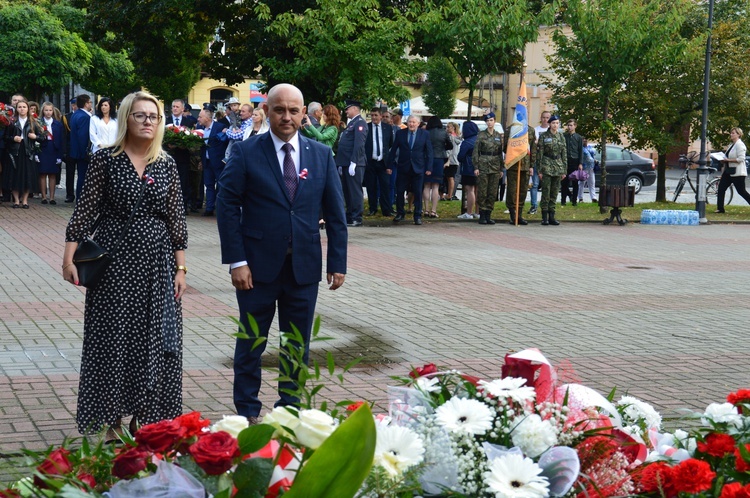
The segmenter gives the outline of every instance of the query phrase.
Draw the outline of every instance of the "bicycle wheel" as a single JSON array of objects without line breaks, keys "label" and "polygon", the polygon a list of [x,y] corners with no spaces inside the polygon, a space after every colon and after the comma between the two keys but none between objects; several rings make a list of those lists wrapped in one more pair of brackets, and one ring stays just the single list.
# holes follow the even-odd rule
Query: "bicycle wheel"
[{"label": "bicycle wheel", "polygon": [[[718,187],[720,182],[720,178],[715,178],[709,182],[707,186],[706,197],[706,202],[709,204],[716,204],[718,196]],[[733,198],[734,193],[734,189],[731,184],[725,193],[725,197],[724,204],[725,206],[730,204]]]},{"label": "bicycle wheel", "polygon": [[675,189],[673,198],[673,202],[677,202],[677,200],[685,184],[686,180],[685,176],[681,177]]}]

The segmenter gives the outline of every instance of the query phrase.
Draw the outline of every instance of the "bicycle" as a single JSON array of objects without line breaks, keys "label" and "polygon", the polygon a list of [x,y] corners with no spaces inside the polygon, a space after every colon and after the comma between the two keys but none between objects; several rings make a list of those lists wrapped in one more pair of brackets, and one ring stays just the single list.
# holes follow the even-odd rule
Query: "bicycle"
[{"label": "bicycle", "polygon": [[[691,170],[690,166],[697,163],[699,153],[694,151],[689,154],[680,154],[679,163],[684,167],[684,171],[674,191],[673,202],[677,202],[677,200],[687,181],[694,193],[698,192],[695,184],[693,184],[689,174]],[[719,170],[709,166],[709,178],[707,179],[706,196],[706,204],[716,204],[720,177],[711,177]],[[733,198],[734,192],[734,188],[731,184],[725,195],[725,205],[729,205]]]}]

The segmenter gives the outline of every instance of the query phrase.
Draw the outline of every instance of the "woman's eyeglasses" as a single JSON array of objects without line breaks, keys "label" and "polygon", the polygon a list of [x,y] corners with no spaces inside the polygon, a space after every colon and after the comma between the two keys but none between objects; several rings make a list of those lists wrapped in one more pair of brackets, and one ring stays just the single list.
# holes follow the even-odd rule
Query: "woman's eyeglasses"
[{"label": "woman's eyeglasses", "polygon": [[141,112],[135,112],[130,114],[137,123],[141,124],[145,123],[147,119],[152,123],[158,124],[162,121],[163,116],[155,114],[148,114]]}]

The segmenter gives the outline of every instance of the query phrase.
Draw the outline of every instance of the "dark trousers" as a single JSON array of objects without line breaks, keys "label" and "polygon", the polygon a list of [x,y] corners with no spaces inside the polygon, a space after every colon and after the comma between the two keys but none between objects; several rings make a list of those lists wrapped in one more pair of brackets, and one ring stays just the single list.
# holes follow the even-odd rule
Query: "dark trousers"
[{"label": "dark trousers", "polygon": [[[577,180],[570,180],[569,175],[578,169],[580,163],[579,159],[568,158],[567,174],[561,182],[561,203],[565,203],[567,197],[570,197],[573,202],[577,202],[578,198],[579,185]],[[572,186],[572,195],[570,189]]]},{"label": "dark trousers", "polygon": [[750,194],[747,192],[745,184],[746,176],[731,176],[725,171],[721,177],[718,188],[717,197],[717,210],[724,210],[725,194],[730,185],[733,185],[738,194],[750,205]]},{"label": "dark trousers", "polygon": [[65,158],[66,182],[66,199],[71,199],[75,198],[75,179],[76,165],[75,160],[68,156]]},{"label": "dark trousers", "polygon": [[364,178],[364,185],[367,191],[369,210],[371,212],[377,211],[379,204],[383,216],[392,216],[392,202],[389,202],[390,198],[390,176],[386,173],[385,162],[381,161],[370,160],[366,166]]},{"label": "dark trousers", "polygon": [[191,196],[191,187],[189,179],[190,167],[189,158],[186,162],[182,161],[176,162],[177,169],[181,187],[182,191],[183,201],[183,205],[187,210],[189,207],[189,203]]},{"label": "dark trousers", "polygon": [[214,211],[218,185],[217,184],[219,178],[223,170],[224,162],[219,165],[213,165],[214,161],[206,159],[204,163],[203,177],[203,181],[205,188],[205,211],[210,212]]},{"label": "dark trousers", "polygon": [[89,158],[88,157],[81,159],[73,159],[78,177],[76,183],[75,196],[77,201],[80,197],[81,193],[85,180],[85,177],[89,162]]},{"label": "dark trousers", "polygon": [[[269,283],[253,282],[253,289],[236,292],[240,313],[240,321],[252,339],[237,339],[234,360],[234,402],[238,414],[247,417],[257,417],[263,407],[258,397],[261,384],[261,356],[266,346],[266,341],[253,350],[254,337],[249,326],[248,313],[256,320],[261,337],[267,337],[275,314],[277,303],[279,312],[279,329],[282,333],[292,331],[292,323],[300,332],[304,341],[304,360],[306,364],[309,356],[309,344],[319,284],[297,285],[293,271],[291,254],[286,259],[280,274],[274,282]],[[281,382],[279,386],[279,399],[274,406],[287,406],[296,403],[298,399],[283,391],[295,388],[291,382]],[[285,375],[292,372],[285,372],[280,362],[281,373]]]},{"label": "dark trousers", "polygon": [[404,203],[405,205],[404,195],[408,186],[414,195],[414,219],[422,218],[422,192],[424,180],[424,174],[415,172],[411,168],[407,170],[399,170],[396,182],[396,199],[397,215],[404,216],[405,214]]},{"label": "dark trousers", "polygon": [[342,167],[342,183],[344,198],[346,206],[346,219],[347,223],[358,222],[362,221],[364,206],[364,197],[362,188],[365,166],[356,166],[354,176],[349,175],[348,168],[350,167],[347,165]]}]

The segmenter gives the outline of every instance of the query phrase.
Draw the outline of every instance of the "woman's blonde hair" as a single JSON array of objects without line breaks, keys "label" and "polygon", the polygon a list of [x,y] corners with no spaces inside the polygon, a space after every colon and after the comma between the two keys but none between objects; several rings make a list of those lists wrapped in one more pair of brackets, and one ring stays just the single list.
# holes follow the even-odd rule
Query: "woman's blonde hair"
[{"label": "woman's blonde hair", "polygon": [[266,115],[264,111],[261,107],[258,107],[253,110],[253,112],[259,113],[261,117],[263,122],[265,122],[266,118]]},{"label": "woman's blonde hair", "polygon": [[730,131],[733,131],[737,133],[740,138],[744,137],[743,136],[743,131],[741,128],[737,127],[733,127]]},{"label": "woman's blonde hair", "polygon": [[115,149],[112,155],[115,156],[123,152],[127,142],[128,132],[128,123],[132,108],[136,101],[148,101],[154,103],[157,108],[157,112],[160,118],[158,123],[153,123],[155,131],[153,140],[147,152],[146,157],[147,163],[151,163],[167,155],[162,149],[162,145],[164,134],[164,128],[162,121],[164,112],[161,103],[152,95],[143,91],[138,91],[128,95],[123,99],[118,112],[122,118],[117,120],[118,126],[117,137],[112,145]]}]

